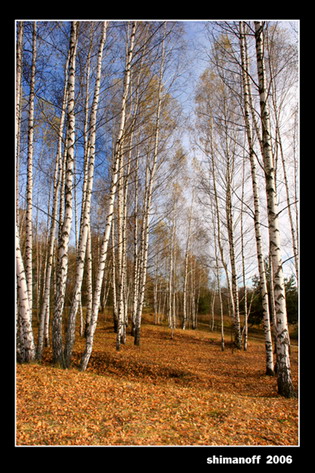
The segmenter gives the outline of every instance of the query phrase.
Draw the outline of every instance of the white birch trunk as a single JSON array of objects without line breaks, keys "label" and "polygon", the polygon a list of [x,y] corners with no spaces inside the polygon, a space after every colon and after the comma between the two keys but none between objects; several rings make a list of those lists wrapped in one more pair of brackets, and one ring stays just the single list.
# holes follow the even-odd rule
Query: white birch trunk
[{"label": "white birch trunk", "polygon": [[187,236],[185,253],[184,266],[184,271],[183,292],[183,322],[182,327],[184,331],[186,329],[187,317],[187,289],[188,273],[189,251],[190,247],[191,231],[192,209],[194,199],[192,198],[191,206],[189,211],[188,224],[188,232]]},{"label": "white birch trunk", "polygon": [[37,51],[36,40],[36,22],[33,23],[32,48],[32,57],[31,78],[30,87],[29,104],[28,139],[27,171],[27,187],[26,194],[27,192],[26,225],[26,242],[25,265],[25,270],[29,299],[29,306],[31,321],[32,319],[33,291],[33,271],[32,267],[33,247],[32,216],[33,218],[33,155],[34,151],[33,147],[34,135],[34,110],[35,88],[36,56]]},{"label": "white birch trunk", "polygon": [[291,375],[289,348],[290,343],[287,320],[286,303],[284,282],[281,253],[280,231],[279,227],[276,188],[275,185],[275,172],[273,163],[271,143],[270,117],[267,96],[264,59],[263,31],[264,23],[259,21],[255,21],[255,34],[256,46],[257,68],[259,84],[260,103],[263,149],[263,156],[266,186],[269,233],[270,252],[273,266],[273,279],[275,300],[277,341],[277,363],[278,393],[286,397],[291,397],[295,396]]},{"label": "white birch trunk", "polygon": [[89,326],[91,319],[92,309],[93,297],[92,274],[92,256],[91,235],[91,231],[89,228],[89,232],[87,244],[87,252],[86,256],[87,262],[86,275],[87,287],[86,316],[84,329],[82,334],[86,335],[87,331],[87,327]]},{"label": "white birch trunk", "polygon": [[240,235],[241,243],[241,248],[242,270],[242,274],[244,293],[244,322],[242,334],[243,338],[243,345],[244,351],[247,351],[248,345],[248,318],[247,297],[246,274],[245,262],[244,241],[244,223],[243,212],[245,192],[245,160],[243,157],[242,170],[242,188],[240,220],[240,225],[241,237]]},{"label": "white birch trunk", "polygon": [[81,297],[81,291],[83,279],[85,257],[90,225],[91,197],[92,193],[94,172],[95,152],[96,128],[96,121],[99,98],[103,51],[106,38],[107,25],[107,21],[104,21],[98,54],[96,81],[90,121],[90,136],[88,144],[88,174],[86,182],[86,190],[84,198],[83,213],[82,211],[80,234],[78,249],[76,276],[74,293],[68,321],[66,346],[64,355],[66,367],[70,366],[73,345],[75,338],[76,317]]},{"label": "white birch trunk", "polygon": [[64,221],[62,226],[58,248],[57,279],[57,283],[54,314],[52,327],[53,331],[53,363],[64,365],[63,352],[62,327],[62,317],[64,306],[68,266],[68,250],[72,221],[73,178],[74,156],[75,132],[75,116],[74,111],[75,89],[75,72],[76,56],[77,38],[78,22],[72,22],[71,27],[69,68],[68,87],[68,124],[66,146],[66,174],[65,197],[65,208]]},{"label": "white birch trunk", "polygon": [[160,119],[162,103],[162,80],[164,71],[165,51],[163,39],[162,48],[162,54],[159,78],[158,93],[157,101],[156,122],[154,146],[152,168],[149,163],[147,163],[146,174],[146,182],[145,205],[143,223],[141,240],[142,242],[142,255],[141,253],[142,268],[139,268],[139,290],[138,295],[139,299],[138,304],[135,321],[134,336],[134,345],[140,345],[140,340],[141,322],[144,298],[145,287],[147,274],[148,246],[149,240],[149,218],[150,214],[154,179],[157,165],[160,125]]},{"label": "white birch trunk", "polygon": [[241,349],[242,340],[241,339],[240,321],[239,306],[239,300],[237,278],[236,268],[235,253],[234,241],[233,220],[232,205],[231,194],[231,175],[230,164],[229,149],[227,152],[227,167],[226,180],[227,184],[226,195],[226,214],[228,234],[229,246],[230,257],[231,271],[232,293],[233,301],[233,314],[234,322],[233,320],[234,330],[234,344],[237,349]]},{"label": "white birch trunk", "polygon": [[111,228],[112,248],[112,281],[113,303],[113,316],[114,328],[114,332],[117,333],[118,323],[118,319],[117,298],[117,294],[116,275],[117,271],[116,270],[116,260],[115,233],[115,222],[113,219]]},{"label": "white birch trunk", "polygon": [[135,165],[135,179],[134,202],[134,231],[133,236],[134,250],[134,254],[133,289],[133,301],[132,324],[132,334],[134,337],[136,319],[138,298],[139,286],[139,269],[138,246],[138,196],[139,182],[138,178],[139,160],[139,150],[137,150]]},{"label": "white birch trunk", "polygon": [[254,223],[257,255],[260,284],[260,290],[262,301],[264,334],[265,338],[266,358],[266,375],[274,375],[274,368],[272,341],[272,337],[270,323],[270,315],[268,294],[266,274],[264,260],[261,235],[260,214],[259,195],[256,172],[256,166],[254,149],[250,121],[249,121],[251,105],[250,94],[250,86],[248,72],[248,59],[244,23],[240,21],[240,42],[242,66],[243,91],[244,99],[245,124],[249,149],[249,156],[251,168],[251,174],[254,205]]},{"label": "white birch trunk", "polygon": [[62,161],[62,149],[63,133],[65,120],[67,97],[67,73],[69,62],[69,54],[67,60],[65,67],[65,81],[62,108],[58,136],[58,146],[56,156],[53,189],[53,195],[52,214],[49,238],[47,260],[45,276],[45,287],[40,317],[40,321],[36,356],[38,360],[41,360],[45,337],[48,341],[49,312],[51,285],[51,277],[53,265],[53,260],[55,241],[55,237],[57,222],[59,192],[62,179],[62,169],[63,165]]},{"label": "white birch trunk", "polygon": [[120,161],[119,156],[122,138],[124,134],[126,117],[126,108],[130,82],[131,62],[133,57],[134,41],[135,37],[136,23],[133,21],[129,49],[127,55],[125,75],[124,91],[122,101],[120,125],[115,147],[114,156],[114,164],[109,201],[109,206],[107,216],[106,226],[101,247],[101,252],[93,299],[93,306],[91,319],[91,323],[88,328],[85,351],[82,357],[81,364],[81,369],[82,371],[86,370],[93,348],[94,335],[97,324],[103,278],[105,266],[113,216],[116,191],[119,172],[119,165]]},{"label": "white birch trunk", "polygon": [[118,283],[117,287],[118,291],[118,321],[116,341],[116,350],[120,350],[120,345],[123,341],[124,333],[124,282],[123,259],[124,241],[123,243],[124,235],[124,178],[123,174],[124,162],[124,155],[121,149],[120,151],[120,157],[118,185],[118,194],[117,217],[118,256]]},{"label": "white birch trunk", "polygon": [[24,267],[20,247],[20,240],[17,225],[16,228],[16,275],[17,279],[18,323],[20,333],[18,333],[19,338],[18,343],[19,343],[18,362],[29,362],[33,360],[35,356],[35,347],[32,326],[32,321],[30,313],[29,300]]},{"label": "white birch trunk", "polygon": [[23,40],[24,24],[21,20],[18,24],[16,54],[16,119],[16,222],[19,227],[19,173],[20,151],[20,138],[21,130],[22,90],[22,70],[23,62],[22,58],[23,50]]}]

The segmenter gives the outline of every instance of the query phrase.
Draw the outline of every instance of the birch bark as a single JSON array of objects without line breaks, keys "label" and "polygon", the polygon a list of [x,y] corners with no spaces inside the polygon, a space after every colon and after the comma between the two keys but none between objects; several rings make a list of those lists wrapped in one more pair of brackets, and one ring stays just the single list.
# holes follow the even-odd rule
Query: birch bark
[{"label": "birch bark", "polygon": [[250,122],[251,106],[251,98],[248,65],[248,57],[245,32],[245,26],[243,22],[240,22],[240,43],[242,67],[242,75],[244,106],[244,115],[247,138],[249,149],[249,155],[251,170],[252,187],[254,203],[254,223],[256,243],[256,248],[260,281],[260,290],[262,301],[264,333],[265,337],[266,359],[266,375],[274,375],[274,369],[271,327],[270,326],[270,316],[267,283],[262,244],[261,232],[259,194],[257,181],[257,177],[254,147]]},{"label": "birch bark", "polygon": [[88,157],[87,155],[88,164],[87,168],[88,174],[86,181],[86,190],[84,198],[83,210],[81,218],[80,235],[79,240],[77,262],[76,277],[73,298],[68,321],[67,334],[67,338],[64,357],[66,367],[70,367],[72,351],[75,338],[76,317],[81,297],[81,291],[83,279],[85,257],[90,226],[91,200],[94,172],[95,152],[96,130],[96,122],[99,99],[103,51],[106,38],[107,26],[108,22],[104,20],[103,24],[101,37],[99,46],[97,64],[97,70],[94,94],[90,120],[90,134],[87,149]]},{"label": "birch bark", "polygon": [[147,163],[146,172],[146,181],[145,204],[143,223],[141,237],[141,257],[142,267],[140,268],[139,279],[138,304],[135,320],[134,335],[134,345],[140,345],[140,340],[141,322],[145,288],[147,273],[148,248],[149,238],[149,218],[150,214],[154,180],[157,163],[160,128],[160,119],[162,103],[162,81],[164,70],[165,53],[164,40],[162,41],[162,54],[159,78],[157,98],[157,103],[156,118],[153,157],[151,168],[149,163]]},{"label": "birch bark", "polygon": [[36,56],[37,52],[36,35],[36,22],[33,23],[32,46],[32,60],[30,85],[29,104],[28,139],[27,170],[27,184],[26,197],[27,201],[26,216],[26,242],[25,265],[25,270],[29,299],[29,306],[31,321],[32,319],[33,291],[33,270],[32,266],[33,250],[33,234],[32,227],[33,223],[32,219],[33,215],[33,158],[34,148],[33,144],[34,140],[34,110],[35,88]]},{"label": "birch bark", "polygon": [[263,158],[265,175],[269,231],[269,239],[270,251],[273,267],[273,279],[275,300],[277,343],[277,365],[278,393],[288,398],[295,396],[291,375],[290,359],[289,350],[290,343],[287,320],[285,289],[282,264],[280,233],[278,218],[277,197],[275,183],[275,173],[272,154],[271,139],[270,117],[267,96],[264,56],[264,33],[263,35],[264,22],[259,21],[255,21],[255,35],[258,78],[259,82],[260,110],[262,131],[263,153]]},{"label": "birch bark", "polygon": [[68,56],[65,67],[65,80],[63,96],[63,100],[58,135],[58,144],[55,163],[53,190],[52,216],[49,237],[47,261],[45,275],[45,287],[43,299],[43,303],[41,309],[36,358],[41,361],[44,343],[44,339],[47,338],[47,330],[45,330],[45,324],[48,325],[49,317],[49,304],[51,288],[51,277],[53,265],[53,261],[55,241],[55,236],[57,223],[58,205],[58,200],[62,177],[62,169],[63,165],[62,160],[62,151],[63,133],[65,121],[67,97],[67,83],[68,77],[69,55]]},{"label": "birch bark", "polygon": [[230,151],[231,150],[227,149],[226,156],[226,160],[227,165],[226,172],[226,215],[228,235],[230,256],[231,272],[232,294],[233,302],[233,314],[234,322],[233,320],[234,330],[234,344],[237,349],[241,349],[242,340],[240,326],[239,299],[237,279],[235,254],[234,235],[233,223],[232,200],[231,189],[232,183],[232,179],[233,167],[230,161]]},{"label": "birch bark", "polygon": [[109,241],[113,216],[118,177],[119,173],[120,155],[121,143],[124,134],[126,118],[126,110],[130,81],[131,67],[131,63],[133,56],[134,44],[136,28],[136,23],[133,21],[128,51],[127,53],[124,86],[121,109],[120,124],[114,152],[114,163],[108,209],[105,232],[102,241],[100,258],[94,293],[93,300],[93,305],[91,318],[91,322],[88,328],[86,342],[86,347],[81,360],[81,370],[85,371],[87,367],[93,348],[94,335],[97,324],[102,285]]},{"label": "birch bark", "polygon": [[190,247],[191,231],[192,211],[194,199],[194,197],[193,196],[191,203],[190,210],[189,208],[188,225],[188,232],[187,236],[185,252],[184,266],[184,270],[183,293],[183,323],[182,327],[184,331],[186,329],[187,317],[187,293],[188,271],[189,255]]},{"label": "birch bark", "polygon": [[18,362],[29,362],[33,360],[35,356],[35,348],[32,327],[32,322],[30,312],[29,300],[25,273],[23,261],[20,248],[20,239],[17,224],[16,227],[16,269],[17,285],[18,307],[18,325],[20,333],[18,333],[19,338],[18,341],[19,345],[18,356]]},{"label": "birch bark", "polygon": [[74,156],[75,132],[75,115],[74,111],[75,91],[75,75],[76,55],[78,28],[78,22],[73,21],[71,25],[69,69],[67,101],[68,99],[68,124],[66,144],[66,166],[65,199],[65,208],[64,221],[60,233],[60,238],[58,246],[57,278],[55,304],[54,314],[52,326],[53,334],[53,362],[64,366],[62,331],[62,317],[64,306],[68,266],[68,250],[72,221],[73,178]]},{"label": "birch bark", "polygon": [[17,27],[18,27],[17,36],[16,59],[16,125],[16,220],[19,226],[19,173],[20,151],[21,120],[21,116],[22,90],[22,69],[23,63],[22,59],[23,51],[23,39],[24,25],[23,21],[19,21]]}]

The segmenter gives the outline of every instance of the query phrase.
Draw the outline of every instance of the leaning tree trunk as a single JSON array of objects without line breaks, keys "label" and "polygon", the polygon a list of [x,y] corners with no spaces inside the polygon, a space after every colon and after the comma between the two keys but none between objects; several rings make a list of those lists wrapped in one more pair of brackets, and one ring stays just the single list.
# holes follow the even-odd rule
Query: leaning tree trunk
[{"label": "leaning tree trunk", "polygon": [[277,363],[278,393],[286,397],[293,397],[295,394],[291,376],[290,357],[289,351],[290,343],[287,319],[286,302],[284,280],[282,264],[281,251],[280,233],[278,217],[277,198],[275,182],[275,173],[273,161],[271,142],[271,133],[269,108],[267,100],[267,93],[265,72],[263,34],[264,23],[259,21],[255,21],[255,34],[256,46],[257,68],[259,84],[261,122],[262,128],[263,157],[266,187],[268,219],[269,227],[269,239],[270,251],[273,267],[273,279],[275,300],[277,343]]},{"label": "leaning tree trunk", "polygon": [[57,284],[55,302],[55,307],[52,326],[53,334],[53,363],[64,365],[63,354],[62,325],[62,317],[64,306],[68,267],[68,250],[72,220],[72,204],[74,155],[75,133],[75,116],[74,111],[75,89],[75,70],[76,56],[77,38],[78,22],[72,22],[71,27],[69,68],[68,87],[68,124],[66,144],[66,172],[65,195],[65,208],[64,221],[61,229],[58,250],[57,277]]},{"label": "leaning tree trunk", "polygon": [[250,90],[248,64],[248,60],[244,27],[244,23],[240,21],[240,42],[242,66],[243,91],[244,103],[244,113],[247,138],[249,149],[249,156],[251,168],[251,174],[254,203],[254,223],[257,255],[260,284],[260,291],[262,300],[264,333],[265,337],[266,359],[266,375],[274,375],[274,368],[272,338],[270,323],[270,315],[267,282],[262,245],[261,232],[260,215],[259,194],[257,181],[255,155],[250,122],[250,107],[251,103],[250,96]]}]

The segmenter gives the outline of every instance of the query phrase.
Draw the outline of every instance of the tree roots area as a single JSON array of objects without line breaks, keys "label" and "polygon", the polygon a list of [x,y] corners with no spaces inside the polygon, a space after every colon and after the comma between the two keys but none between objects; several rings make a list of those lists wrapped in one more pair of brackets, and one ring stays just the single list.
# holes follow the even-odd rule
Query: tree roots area
[{"label": "tree roots area", "polygon": [[[68,370],[52,366],[50,349],[46,347],[43,362],[16,366],[16,446],[31,445],[36,446],[55,445],[172,446],[195,445],[214,446],[298,446],[298,399],[287,399],[277,394],[277,377],[265,375],[265,349],[263,340],[249,339],[248,351],[236,350],[226,342],[225,351],[221,351],[219,333],[202,330],[175,330],[172,337],[169,327],[144,323],[141,332],[141,345],[136,347],[130,334],[119,352],[115,350],[116,336],[111,323],[103,322],[97,328],[92,356],[86,372],[78,370],[85,340],[77,335],[72,367]],[[298,389],[298,346],[291,344],[291,366],[294,385]]]}]

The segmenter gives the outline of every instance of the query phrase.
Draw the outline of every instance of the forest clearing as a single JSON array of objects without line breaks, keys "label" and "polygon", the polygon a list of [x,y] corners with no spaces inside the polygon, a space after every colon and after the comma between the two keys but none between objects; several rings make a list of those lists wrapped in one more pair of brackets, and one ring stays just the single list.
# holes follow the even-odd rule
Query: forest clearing
[{"label": "forest clearing", "polygon": [[[142,346],[135,346],[127,335],[127,343],[120,352],[115,351],[115,337],[112,324],[101,322],[95,341],[95,345],[88,370],[84,373],[78,370],[77,363],[70,369],[65,370],[54,367],[50,364],[51,350],[47,349],[42,364],[26,364],[17,366],[17,390],[16,439],[17,445],[211,445],[215,446],[238,445],[298,445],[298,399],[286,399],[277,393],[275,377],[266,376],[264,371],[265,357],[263,340],[250,338],[248,352],[233,350],[229,347],[221,354],[219,333],[206,330],[176,330],[172,340],[170,329],[166,326],[152,325],[152,317],[147,316],[142,328]],[[292,376],[296,389],[298,382],[298,349],[296,344],[291,344]],[[83,346],[79,337],[73,353],[77,361]]]},{"label": "forest clearing", "polygon": [[15,20],[15,191],[15,265],[16,443],[23,445],[298,445],[298,341],[299,327],[299,20],[21,20]]}]

